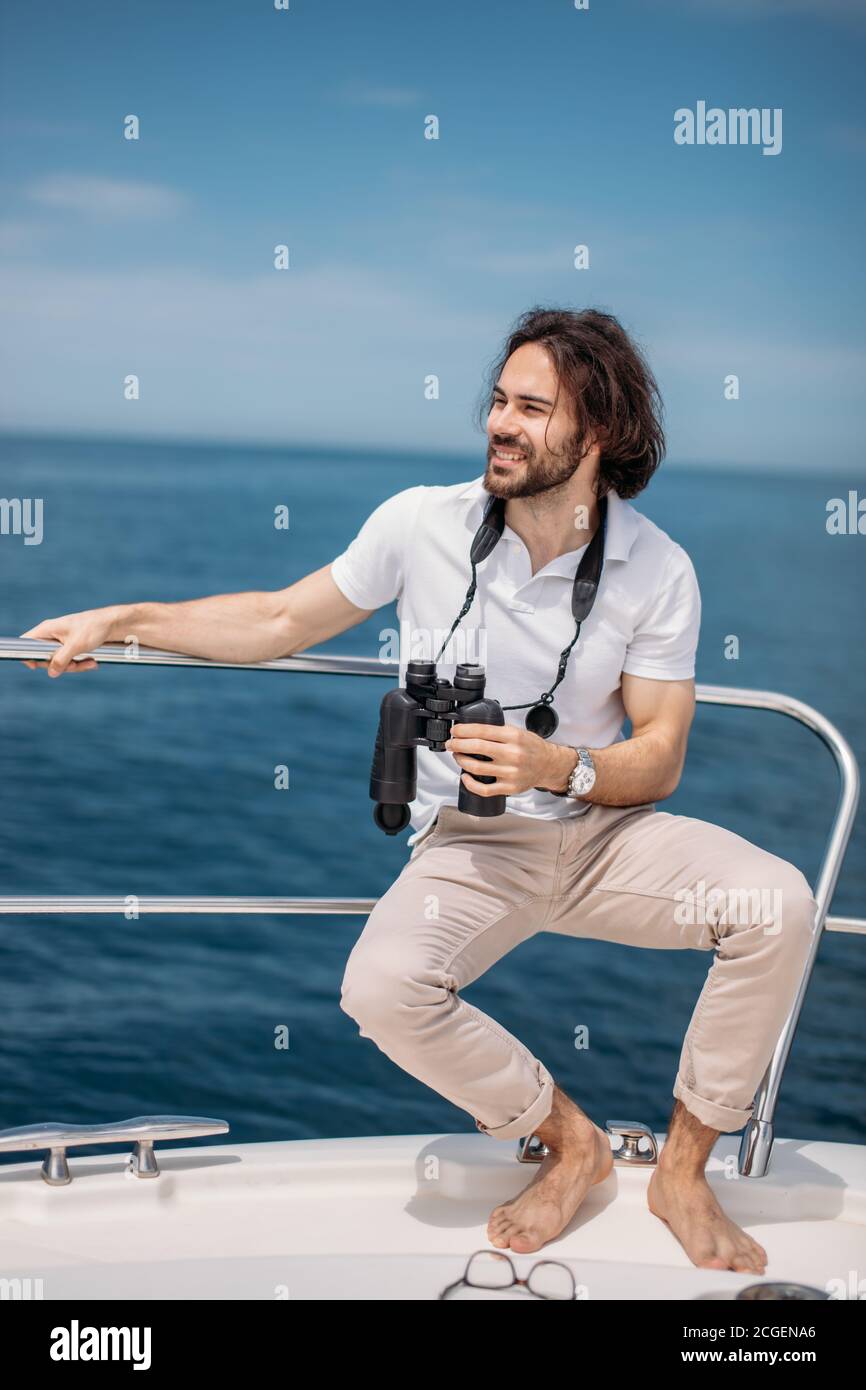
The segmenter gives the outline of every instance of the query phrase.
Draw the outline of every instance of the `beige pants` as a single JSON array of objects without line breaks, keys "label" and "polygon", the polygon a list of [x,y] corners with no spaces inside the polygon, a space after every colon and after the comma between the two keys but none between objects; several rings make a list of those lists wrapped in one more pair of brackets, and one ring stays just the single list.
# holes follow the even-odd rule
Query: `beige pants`
[{"label": "beige pants", "polygon": [[460,991],[516,946],[541,930],[653,948],[714,950],[714,957],[684,1041],[673,1093],[705,1125],[728,1134],[744,1126],[796,992],[812,938],[816,903],[800,870],[727,830],[693,818],[657,811],[653,805],[620,808],[593,805],[585,815],[548,821],[509,813],[486,820],[443,806],[433,827],[416,843],[402,872],[374,908],[347,962],[340,1006],[391,1060],[474,1117],[478,1129],[505,1140],[534,1134],[551,1110],[553,1079],[547,1069],[508,1031],[460,997]]}]

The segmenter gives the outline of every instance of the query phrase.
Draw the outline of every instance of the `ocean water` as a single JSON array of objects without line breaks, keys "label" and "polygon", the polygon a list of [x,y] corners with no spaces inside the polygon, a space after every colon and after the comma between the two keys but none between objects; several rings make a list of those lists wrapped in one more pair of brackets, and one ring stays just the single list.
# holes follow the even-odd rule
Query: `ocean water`
[{"label": "ocean water", "polygon": [[[0,893],[380,895],[406,861],[405,839],[388,840],[374,826],[366,786],[383,680],[114,666],[59,682],[4,661],[0,665]],[[363,918],[1,917],[0,922],[0,1127],[53,1119],[95,1123],[152,1111],[225,1117],[238,1141],[452,1130],[474,1132],[473,1119],[391,1063],[339,1008],[341,974]],[[2,495],[44,499],[43,544],[0,535],[1,634],[15,637],[45,617],[114,602],[185,599],[220,592],[283,587],[335,557],[379,500],[412,483],[468,481],[483,470],[483,449],[463,460],[217,447],[5,438]],[[866,538],[825,532],[826,502],[857,484],[848,477],[731,472],[665,468],[636,503],[693,555],[704,599],[698,680],[784,691],[816,706],[839,726],[864,764]],[[539,934],[466,990],[467,997],[521,1037],[596,1121],[625,1116],[665,1129],[681,1042],[711,958],[710,953],[650,951]],[[683,783],[664,808],[714,820],[792,860],[814,880],[837,797],[831,757],[813,735],[780,715],[699,707]],[[824,939],[781,1092],[776,1132],[862,1142],[866,1136],[864,1092],[866,939],[828,934]],[[866,916],[866,825],[861,814],[836,893],[834,913]],[[395,615],[387,610],[327,645],[334,651],[373,654]],[[274,530],[274,507],[289,506],[289,530]],[[289,790],[273,788],[278,763],[290,768]],[[588,1025],[590,1049],[575,1051],[574,1030]],[[739,637],[739,658],[725,659],[725,638]],[[290,1046],[275,1049],[275,1030],[285,1026]]]}]

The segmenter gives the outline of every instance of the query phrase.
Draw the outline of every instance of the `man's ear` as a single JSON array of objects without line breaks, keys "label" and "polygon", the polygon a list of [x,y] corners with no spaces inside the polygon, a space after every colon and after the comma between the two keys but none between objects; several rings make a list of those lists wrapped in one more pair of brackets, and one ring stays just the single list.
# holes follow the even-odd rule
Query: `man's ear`
[{"label": "man's ear", "polygon": [[588,433],[583,442],[581,457],[581,464],[586,460],[590,461],[591,465],[595,465],[600,459],[607,437],[607,431],[600,427],[593,427]]}]

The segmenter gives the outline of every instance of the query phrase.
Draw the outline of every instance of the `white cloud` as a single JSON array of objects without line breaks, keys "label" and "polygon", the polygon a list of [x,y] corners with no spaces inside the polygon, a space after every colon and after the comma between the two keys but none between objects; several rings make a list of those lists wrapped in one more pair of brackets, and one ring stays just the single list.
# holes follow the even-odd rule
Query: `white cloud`
[{"label": "white cloud", "polygon": [[866,351],[860,348],[817,342],[808,344],[757,336],[747,332],[735,335],[713,332],[696,324],[684,325],[674,333],[653,335],[650,353],[653,365],[659,369],[695,370],[707,379],[720,380],[725,373],[739,374],[742,381],[778,389],[789,388],[799,393],[818,383],[829,385],[840,397],[846,390],[857,389],[866,374]]},{"label": "white cloud", "polygon": [[[0,267],[0,299],[5,304],[0,409],[6,427],[41,431],[325,444],[470,453],[481,446],[471,413],[487,367],[524,302],[500,294],[494,307],[414,283],[412,276],[332,261],[309,269],[231,277],[186,268],[71,271],[45,260]],[[632,322],[660,382],[668,409],[670,457],[697,460],[760,458],[767,463],[847,463],[859,457],[860,447],[852,407],[866,371],[863,349],[788,334],[768,335],[753,326],[709,325],[697,315],[629,297]],[[722,404],[722,377],[731,371],[740,374],[742,400]],[[141,401],[123,400],[123,378],[130,372],[141,378]],[[440,377],[440,400],[424,400],[424,378],[432,373]]]},{"label": "white cloud", "polygon": [[[230,278],[179,267],[169,270],[75,271],[31,264],[0,267],[0,298],[5,304],[4,368],[0,375],[0,409],[9,427],[235,438],[385,444],[448,449],[472,442],[470,408],[480,384],[481,366],[506,329],[500,316],[449,303],[440,293],[419,290],[396,275],[333,262],[309,269]],[[125,402],[121,384],[129,372],[141,377],[141,401]],[[424,378],[431,373],[442,378],[442,400],[424,400]]]},{"label": "white cloud", "polygon": [[185,210],[189,203],[188,196],[166,185],[133,180],[123,180],[93,175],[59,173],[38,178],[26,185],[23,191],[27,200],[49,208],[78,212],[96,220],[170,216]]}]

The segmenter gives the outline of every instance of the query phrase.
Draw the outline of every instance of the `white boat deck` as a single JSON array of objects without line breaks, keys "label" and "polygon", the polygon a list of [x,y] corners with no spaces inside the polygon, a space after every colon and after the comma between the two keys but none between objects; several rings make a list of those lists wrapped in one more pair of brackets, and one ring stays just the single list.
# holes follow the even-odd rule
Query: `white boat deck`
[{"label": "white boat deck", "polygon": [[[493,1206],[523,1190],[538,1170],[516,1160],[516,1144],[474,1133],[157,1148],[160,1176],[139,1180],[126,1169],[126,1154],[81,1157],[70,1151],[71,1184],[52,1188],[41,1177],[39,1160],[0,1167],[0,1278],[40,1280],[44,1299],[435,1299],[443,1287],[462,1275],[468,1255],[487,1247],[486,1222]],[[564,1234],[535,1255],[511,1255],[520,1276],[541,1257],[565,1260],[573,1269],[580,1299],[731,1299],[741,1287],[762,1280],[799,1282],[822,1289],[839,1280],[840,1297],[857,1298],[857,1280],[866,1274],[866,1146],[776,1139],[768,1175],[756,1180],[737,1176],[738,1138],[721,1136],[706,1170],[725,1211],[764,1245],[770,1258],[765,1276],[694,1268],[671,1232],[646,1207],[646,1188],[653,1169],[616,1163],[608,1180],[594,1188]],[[516,1291],[470,1297],[529,1297]]]}]

